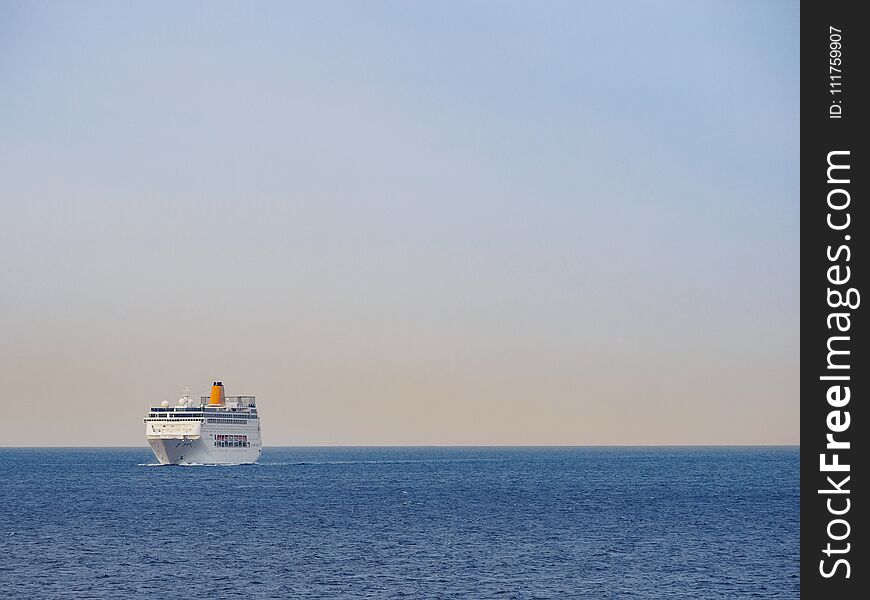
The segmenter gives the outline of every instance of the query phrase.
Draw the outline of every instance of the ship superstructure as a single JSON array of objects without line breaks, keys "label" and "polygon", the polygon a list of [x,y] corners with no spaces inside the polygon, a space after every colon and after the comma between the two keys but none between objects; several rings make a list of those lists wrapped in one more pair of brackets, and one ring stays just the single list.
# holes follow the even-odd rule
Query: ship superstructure
[{"label": "ship superstructure", "polygon": [[237,464],[254,463],[260,458],[262,447],[259,417],[254,396],[226,396],[222,382],[214,381],[210,396],[202,396],[195,402],[187,389],[174,407],[167,400],[149,409],[148,416],[144,419],[146,427],[146,438],[158,461],[162,464]]}]

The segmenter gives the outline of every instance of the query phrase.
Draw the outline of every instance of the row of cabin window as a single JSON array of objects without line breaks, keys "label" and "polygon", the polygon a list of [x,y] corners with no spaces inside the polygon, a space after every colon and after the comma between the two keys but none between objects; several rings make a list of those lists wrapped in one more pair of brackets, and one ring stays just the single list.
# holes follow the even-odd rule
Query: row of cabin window
[{"label": "row of cabin window", "polygon": [[250,447],[250,442],[232,441],[215,441],[214,444],[217,447]]},{"label": "row of cabin window", "polygon": [[[202,418],[204,415],[200,413],[184,413],[164,414],[150,413],[148,417],[157,418],[155,417],[178,418],[188,418],[193,417],[198,418]],[[246,414],[240,414],[236,415],[221,415],[222,418],[232,417],[236,419],[246,420],[247,419],[256,419],[258,415]]]},{"label": "row of cabin window", "polygon": [[[225,412],[220,409],[205,407],[206,408],[190,407],[151,407],[151,411],[153,412],[172,413],[177,411],[180,412],[186,410],[190,410],[208,412],[212,413],[219,412]],[[256,412],[257,409],[254,407],[247,407]]]},{"label": "row of cabin window", "polygon": [[[247,424],[247,420],[216,419],[209,418],[206,422],[210,423],[239,424]],[[202,419],[194,418],[175,418],[163,420],[163,419],[151,421],[153,422],[160,423],[188,421],[202,422]]]}]

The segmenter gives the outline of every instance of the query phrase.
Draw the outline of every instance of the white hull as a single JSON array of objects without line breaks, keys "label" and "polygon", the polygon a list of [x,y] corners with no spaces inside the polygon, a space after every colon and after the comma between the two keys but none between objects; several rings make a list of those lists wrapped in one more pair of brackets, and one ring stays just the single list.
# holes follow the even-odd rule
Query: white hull
[{"label": "white hull", "polygon": [[149,444],[157,459],[162,464],[186,465],[195,464],[249,464],[254,463],[260,458],[261,448],[259,444],[248,447],[216,447],[210,442],[200,439],[148,439]]}]

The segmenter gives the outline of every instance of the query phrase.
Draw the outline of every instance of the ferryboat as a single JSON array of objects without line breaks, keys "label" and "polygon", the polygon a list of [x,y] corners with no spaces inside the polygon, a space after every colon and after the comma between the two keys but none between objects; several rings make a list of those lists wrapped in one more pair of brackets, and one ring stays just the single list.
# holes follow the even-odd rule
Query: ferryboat
[{"label": "ferryboat", "polygon": [[222,382],[214,381],[209,396],[201,396],[197,402],[190,395],[190,389],[185,390],[175,406],[165,400],[158,406],[151,406],[145,419],[146,439],[160,464],[245,464],[256,463],[262,452],[260,421],[255,396],[226,396]]}]

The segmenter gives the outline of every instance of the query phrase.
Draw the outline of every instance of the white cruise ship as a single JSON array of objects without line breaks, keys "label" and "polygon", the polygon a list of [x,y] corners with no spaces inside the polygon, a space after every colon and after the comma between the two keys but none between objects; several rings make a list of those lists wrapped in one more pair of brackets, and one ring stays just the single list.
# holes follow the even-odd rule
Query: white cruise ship
[{"label": "white cruise ship", "polygon": [[201,396],[199,402],[192,400],[187,389],[175,407],[167,401],[163,401],[161,406],[151,407],[145,420],[146,438],[158,461],[162,464],[243,464],[256,462],[260,457],[262,448],[259,417],[254,396],[225,396],[222,382],[213,382],[211,396]]}]

